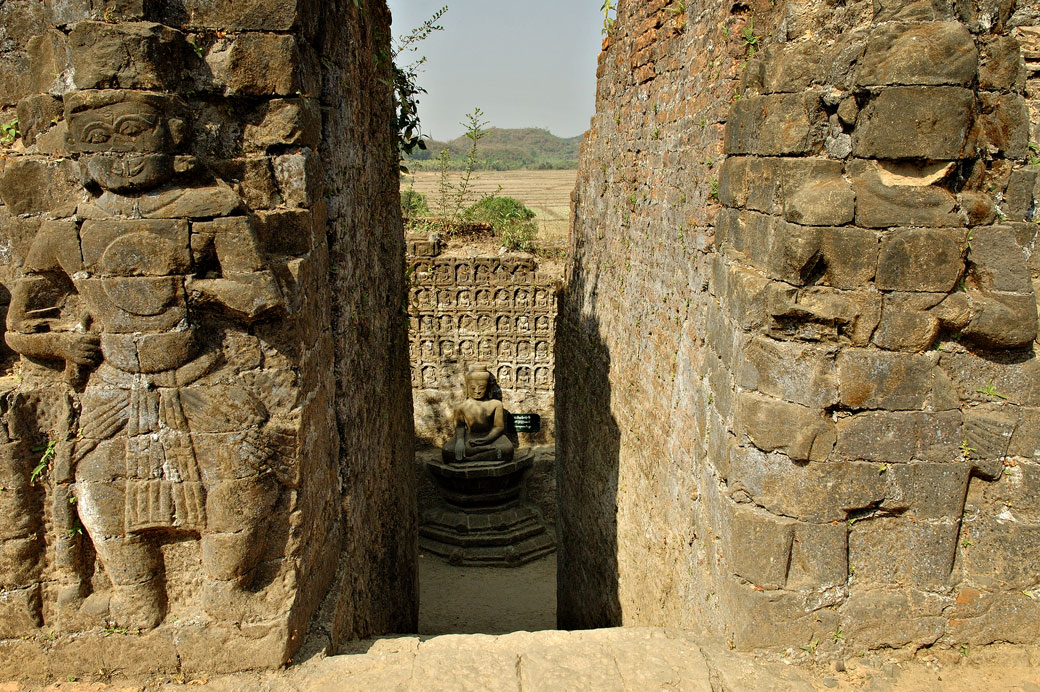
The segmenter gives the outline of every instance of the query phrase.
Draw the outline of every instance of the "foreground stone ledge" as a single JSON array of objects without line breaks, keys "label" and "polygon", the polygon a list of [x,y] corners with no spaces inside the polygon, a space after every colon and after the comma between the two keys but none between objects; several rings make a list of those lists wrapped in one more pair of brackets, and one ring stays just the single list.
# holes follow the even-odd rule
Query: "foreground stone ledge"
[{"label": "foreground stone ledge", "polygon": [[[289,670],[219,676],[194,676],[181,673],[130,678],[104,671],[72,681],[36,682],[0,682],[0,692],[131,692],[189,690],[204,692],[238,692],[242,690],[332,691],[377,690],[507,690],[651,690],[807,692],[811,690],[894,690],[939,689],[955,691],[985,689],[1031,689],[1040,682],[1040,649],[1002,645],[980,652],[938,648],[921,652],[911,658],[897,652],[863,655],[826,642],[787,652],[769,659],[729,651],[728,644],[686,631],[648,628],[565,631],[520,632],[504,635],[448,635],[428,639],[412,636],[357,642],[351,654],[328,657],[317,656]],[[928,632],[890,630],[884,634],[893,642],[909,641]],[[877,608],[907,608],[907,599],[891,598],[876,601]]]}]

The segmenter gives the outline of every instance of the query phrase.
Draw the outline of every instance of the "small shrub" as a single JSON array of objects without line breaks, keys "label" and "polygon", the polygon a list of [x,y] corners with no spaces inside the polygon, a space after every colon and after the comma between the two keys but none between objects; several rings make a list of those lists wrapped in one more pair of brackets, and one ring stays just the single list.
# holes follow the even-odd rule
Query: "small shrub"
[{"label": "small shrub", "polygon": [[487,196],[470,207],[465,214],[466,220],[490,223],[496,236],[500,238],[505,249],[526,251],[531,249],[533,239],[537,234],[537,225],[534,219],[535,213],[521,202],[511,197],[497,196]]},{"label": "small shrub", "polygon": [[493,226],[497,222],[508,220],[527,220],[535,218],[535,213],[521,202],[512,197],[492,195],[484,198],[473,205],[467,210],[465,215],[468,220],[491,223]]},{"label": "small shrub", "polygon": [[430,210],[427,198],[424,194],[412,189],[401,190],[400,197],[402,216],[406,218],[416,218],[430,215]]}]

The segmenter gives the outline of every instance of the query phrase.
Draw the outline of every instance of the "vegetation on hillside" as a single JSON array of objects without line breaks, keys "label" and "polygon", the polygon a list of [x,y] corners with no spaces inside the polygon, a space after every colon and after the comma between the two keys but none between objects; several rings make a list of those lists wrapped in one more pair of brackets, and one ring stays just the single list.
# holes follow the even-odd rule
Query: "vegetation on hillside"
[{"label": "vegetation on hillside", "polygon": [[[577,168],[578,151],[582,137],[563,138],[555,136],[545,129],[535,128],[505,129],[492,127],[488,130],[480,145],[480,156],[476,164],[477,170],[508,170],[529,169],[540,170]],[[449,170],[460,170],[465,168],[465,160],[459,155],[469,147],[470,141],[464,135],[449,142],[426,140],[426,150],[416,150],[406,157],[407,166],[413,170],[440,170],[443,150],[448,150]]]}]

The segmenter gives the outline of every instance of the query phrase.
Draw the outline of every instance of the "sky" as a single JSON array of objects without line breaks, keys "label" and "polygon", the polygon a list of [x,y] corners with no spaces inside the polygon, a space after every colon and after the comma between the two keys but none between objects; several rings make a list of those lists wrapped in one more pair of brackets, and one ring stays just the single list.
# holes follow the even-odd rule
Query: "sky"
[{"label": "sky", "polygon": [[393,16],[394,37],[411,32],[445,3],[450,7],[439,23],[445,30],[431,34],[413,55],[400,58],[405,64],[422,55],[428,59],[420,69],[419,84],[429,92],[420,96],[419,112],[423,133],[439,140],[453,139],[465,131],[460,122],[478,106],[492,126],[506,128],[541,127],[562,138],[583,134],[594,111],[596,61],[601,43],[602,16],[599,10],[600,0],[387,0]]}]

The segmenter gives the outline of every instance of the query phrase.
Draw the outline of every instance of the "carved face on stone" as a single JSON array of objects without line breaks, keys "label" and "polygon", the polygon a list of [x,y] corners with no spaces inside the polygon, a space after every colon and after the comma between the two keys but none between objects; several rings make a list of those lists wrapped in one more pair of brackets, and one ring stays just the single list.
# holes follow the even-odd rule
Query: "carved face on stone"
[{"label": "carved face on stone", "polygon": [[469,398],[480,401],[484,399],[488,391],[490,376],[490,372],[477,370],[468,372],[465,379],[467,394]]},{"label": "carved face on stone", "polygon": [[174,97],[154,93],[100,90],[76,92],[65,96],[65,107],[69,129],[66,142],[72,152],[81,154],[81,164],[89,177],[105,190],[124,192],[153,188],[167,181],[173,174],[173,153],[183,138],[184,121],[169,116],[175,105]]}]

